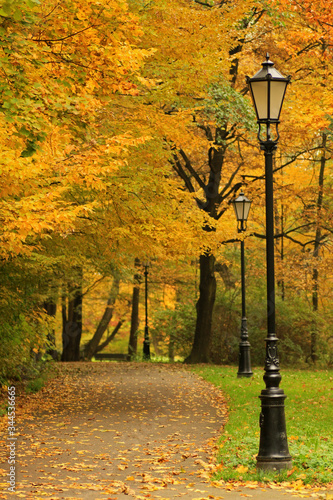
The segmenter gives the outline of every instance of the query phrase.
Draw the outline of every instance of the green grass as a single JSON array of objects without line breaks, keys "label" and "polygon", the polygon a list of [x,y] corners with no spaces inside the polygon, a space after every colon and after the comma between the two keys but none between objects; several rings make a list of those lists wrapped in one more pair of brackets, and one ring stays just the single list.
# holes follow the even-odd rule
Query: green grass
[{"label": "green grass", "polygon": [[256,471],[256,456],[258,452],[260,435],[259,428],[260,401],[258,397],[265,385],[262,379],[263,369],[256,369],[252,378],[237,378],[237,367],[203,366],[192,367],[195,372],[221,389],[228,400],[228,420],[219,443],[218,461],[220,465],[215,479],[247,481],[291,481],[300,480],[305,484],[326,484],[333,481],[333,440],[332,436],[333,422],[333,370],[324,370],[316,371],[281,369],[282,381],[280,385],[287,396],[285,408],[289,449],[294,464],[290,471],[274,472]]},{"label": "green grass", "polygon": [[24,389],[26,393],[32,393],[39,392],[44,386],[49,379],[54,377],[57,370],[57,366],[56,363],[52,361],[51,363],[41,363],[31,370],[28,375],[27,379],[24,383]]},{"label": "green grass", "polygon": [[28,381],[26,385],[25,390],[28,393],[34,393],[39,391],[44,387],[46,380],[46,378],[42,377],[36,377],[38,378]]}]

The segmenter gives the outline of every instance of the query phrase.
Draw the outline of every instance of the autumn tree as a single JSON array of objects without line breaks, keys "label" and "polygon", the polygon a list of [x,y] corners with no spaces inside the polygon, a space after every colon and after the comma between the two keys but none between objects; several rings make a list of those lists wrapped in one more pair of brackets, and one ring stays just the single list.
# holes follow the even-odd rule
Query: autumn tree
[{"label": "autumn tree", "polygon": [[[1,129],[0,141],[3,153],[1,161],[0,209],[2,223],[0,234],[2,263],[13,262],[6,265],[8,272],[16,266],[28,269],[27,261],[52,268],[60,266],[58,250],[68,248],[79,240],[71,236],[84,228],[80,225],[97,203],[87,192],[92,186],[102,188],[104,178],[123,164],[128,149],[134,141],[128,136],[103,135],[98,123],[108,95],[116,92],[136,94],[138,85],[145,85],[144,79],[137,80],[144,60],[150,53],[137,47],[136,43],[142,33],[136,16],[130,13],[126,2],[61,2],[46,1],[41,4],[35,0],[14,1],[2,2],[0,11],[1,33],[0,37],[1,53],[0,61]],[[48,298],[47,291],[42,295],[35,284],[35,295],[38,300],[30,302],[32,307]],[[75,320],[67,310],[65,324],[80,324],[81,319]],[[56,236],[50,254],[45,255],[49,240]],[[63,282],[60,271],[58,287],[71,281],[68,274]],[[66,295],[71,302],[73,297],[66,285]],[[77,306],[68,309],[80,314]],[[6,288],[2,286],[2,295],[6,297]]]},{"label": "autumn tree", "polygon": [[[160,123],[157,130],[164,141],[173,170],[182,181],[185,189],[193,195],[202,217],[203,237],[208,244],[202,243],[200,265],[201,270],[200,295],[197,305],[197,320],[195,340],[192,352],[187,362],[209,361],[212,314],[216,290],[215,267],[215,255],[219,244],[231,238],[231,224],[223,222],[222,217],[228,207],[228,203],[240,186],[243,174],[257,168],[256,158],[250,156],[253,151],[250,141],[254,142],[254,116],[245,93],[245,69],[250,72],[254,69],[259,54],[252,54],[261,47],[272,29],[272,20],[263,3],[238,1],[231,6],[228,2],[196,3],[178,2],[168,12],[162,3],[156,3],[144,12],[143,21],[145,32],[144,42],[154,47],[156,51],[145,67],[145,74],[159,79],[159,88],[150,92],[146,100],[149,105],[159,117]],[[166,51],[163,36],[158,40],[153,36],[157,26],[169,41]],[[224,236],[216,234],[220,227]],[[173,61],[172,70],[168,66],[169,61]],[[148,29],[153,24],[153,30]]]},{"label": "autumn tree", "polygon": [[[45,315],[44,303],[62,295],[64,324],[81,324],[80,309],[89,285],[76,280],[76,268],[95,270],[100,277],[112,277],[116,268],[129,283],[135,273],[134,259],[147,260],[153,256],[160,263],[200,255],[200,286],[194,344],[188,362],[209,361],[212,317],[216,288],[216,259],[223,266],[227,260],[222,244],[237,238],[233,217],[226,217],[230,200],[245,179],[259,206],[252,212],[258,227],[253,231],[263,239],[263,164],[255,134],[256,127],[245,86],[245,73],[253,74],[269,50],[278,69],[292,76],[293,84],[287,95],[275,172],[277,197],[276,220],[280,219],[279,206],[284,206],[284,225],[276,234],[276,241],[284,241],[284,255],[293,259],[294,266],[284,261],[286,287],[297,282],[296,269],[305,276],[303,256],[311,245],[311,298],[314,310],[320,305],[319,290],[329,269],[322,263],[331,237],[331,187],[326,174],[331,169],[330,118],[326,115],[331,106],[331,15],[318,0],[303,3],[275,0],[269,6],[263,1],[189,2],[185,0],[158,1],[144,5],[137,0],[64,2],[25,0],[5,0],[0,9],[0,42],[1,148],[0,214],[2,222],[0,234],[2,266],[7,277],[22,275],[31,293],[29,301],[22,308],[24,321]],[[107,305],[91,354],[104,343],[100,334],[110,316],[112,303]],[[1,293],[4,299],[9,289],[13,304],[24,300],[5,278]],[[312,359],[316,356],[316,337],[314,329]],[[38,286],[38,278],[47,280],[47,286]],[[285,171],[283,186],[278,177]],[[52,298],[49,289],[58,290]]]},{"label": "autumn tree", "polygon": [[[320,278],[320,274],[327,275],[326,269],[329,264],[329,254],[326,250],[330,244],[332,235],[331,230],[331,185],[329,181],[329,173],[331,169],[331,121],[330,110],[332,106],[331,85],[332,63],[331,50],[332,28],[332,16],[324,7],[321,2],[289,2],[287,11],[285,1],[277,2],[279,17],[283,21],[274,34],[274,38],[286,61],[287,66],[293,74],[295,84],[291,86],[291,100],[292,106],[287,111],[290,126],[285,130],[290,143],[284,144],[284,158],[281,166],[286,165],[289,172],[284,181],[289,184],[283,188],[288,197],[290,192],[294,191],[293,214],[289,219],[294,229],[283,236],[288,239],[289,247],[298,247],[301,253],[298,267],[299,271],[307,282],[304,286],[308,290],[313,313],[313,319],[309,334],[309,359],[316,363],[319,353],[318,344],[320,328],[318,322],[318,313],[320,302],[324,305],[325,286],[325,280]],[[288,9],[292,9],[293,15],[288,17]],[[320,287],[324,292],[320,298]]]}]

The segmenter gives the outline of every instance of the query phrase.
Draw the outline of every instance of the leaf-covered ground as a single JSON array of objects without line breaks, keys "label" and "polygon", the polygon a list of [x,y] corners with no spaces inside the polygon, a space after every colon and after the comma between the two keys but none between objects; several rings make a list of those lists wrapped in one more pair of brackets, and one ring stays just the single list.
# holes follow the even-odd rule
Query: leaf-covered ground
[{"label": "leaf-covered ground", "polygon": [[6,418],[2,418],[1,479],[0,498],[55,499],[123,499],[127,498],[150,499],[182,498],[191,499],[239,499],[245,497],[270,500],[292,498],[296,494],[253,485],[253,489],[211,482],[210,478],[215,466],[215,443],[220,434],[227,415],[225,400],[221,392],[183,367],[140,363],[67,363],[61,365],[59,376],[49,382],[43,390],[33,395],[17,394],[16,400],[18,437],[16,451],[16,493],[8,493],[8,459]]}]

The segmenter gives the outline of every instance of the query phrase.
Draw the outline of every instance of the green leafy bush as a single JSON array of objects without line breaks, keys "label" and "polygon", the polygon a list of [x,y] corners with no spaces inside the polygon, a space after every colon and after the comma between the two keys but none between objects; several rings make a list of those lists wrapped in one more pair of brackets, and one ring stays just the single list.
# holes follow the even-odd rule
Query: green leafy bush
[{"label": "green leafy bush", "polygon": [[177,302],[175,309],[160,309],[155,312],[150,330],[151,334],[154,338],[154,342],[158,347],[158,355],[167,356],[172,359],[176,356],[185,357],[189,354],[192,346],[194,334],[196,317],[194,303],[188,300],[183,302]]},{"label": "green leafy bush", "polygon": [[[276,333],[279,339],[278,345],[280,362],[286,366],[305,367],[312,363],[311,356],[311,333],[315,327],[317,334],[317,367],[329,367],[333,365],[333,344],[330,332],[331,319],[333,312],[328,310],[317,312],[313,312],[305,294],[291,294],[283,301],[278,287],[276,293]],[[241,292],[240,285],[235,279],[235,286],[227,288],[220,281],[214,310],[213,323],[212,362],[220,364],[238,364],[241,318]],[[265,280],[257,279],[254,285],[251,281],[246,289],[247,326],[251,348],[251,361],[254,366],[263,366],[265,358],[265,340],[267,333],[267,312]],[[234,274],[238,273],[237,268]]]}]

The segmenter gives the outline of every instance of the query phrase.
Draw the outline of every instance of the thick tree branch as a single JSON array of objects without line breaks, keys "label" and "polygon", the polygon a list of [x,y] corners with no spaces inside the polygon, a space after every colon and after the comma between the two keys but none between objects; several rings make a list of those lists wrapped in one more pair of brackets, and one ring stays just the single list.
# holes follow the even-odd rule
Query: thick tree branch
[{"label": "thick tree branch", "polygon": [[213,142],[213,137],[212,132],[210,128],[210,127],[203,125],[197,124],[198,128],[204,130],[207,140]]},{"label": "thick tree branch", "polygon": [[[236,184],[226,193],[225,194],[224,199],[227,199],[234,193],[239,189],[241,188],[242,184],[241,182],[240,182]],[[216,219],[219,220],[225,212],[226,211],[228,207],[223,207],[219,213],[217,215]],[[222,203],[222,200],[221,201]]]},{"label": "thick tree branch", "polygon": [[112,332],[103,343],[99,344],[95,352],[95,354],[103,350],[113,339],[121,327],[123,323],[123,320],[120,320]]},{"label": "thick tree branch", "polygon": [[221,192],[219,193],[219,197],[218,202],[221,203],[231,192],[235,191],[235,187],[237,186],[240,187],[240,185],[238,184],[232,188],[230,189],[228,193],[226,193],[227,191],[230,187],[235,177],[243,165],[243,163],[240,163],[236,170],[233,172],[228,181],[225,185]]},{"label": "thick tree branch", "polygon": [[203,189],[206,187],[204,182],[198,174],[194,169],[190,161],[184,151],[181,149],[180,151],[179,149],[180,156],[181,155],[185,162],[185,166],[189,172],[194,178],[200,187]]},{"label": "thick tree branch", "polygon": [[173,168],[179,176],[184,182],[187,189],[190,193],[194,193],[195,191],[194,187],[191,181],[183,168],[183,167],[176,153],[173,153],[173,160],[175,161],[170,161],[171,164]]}]

